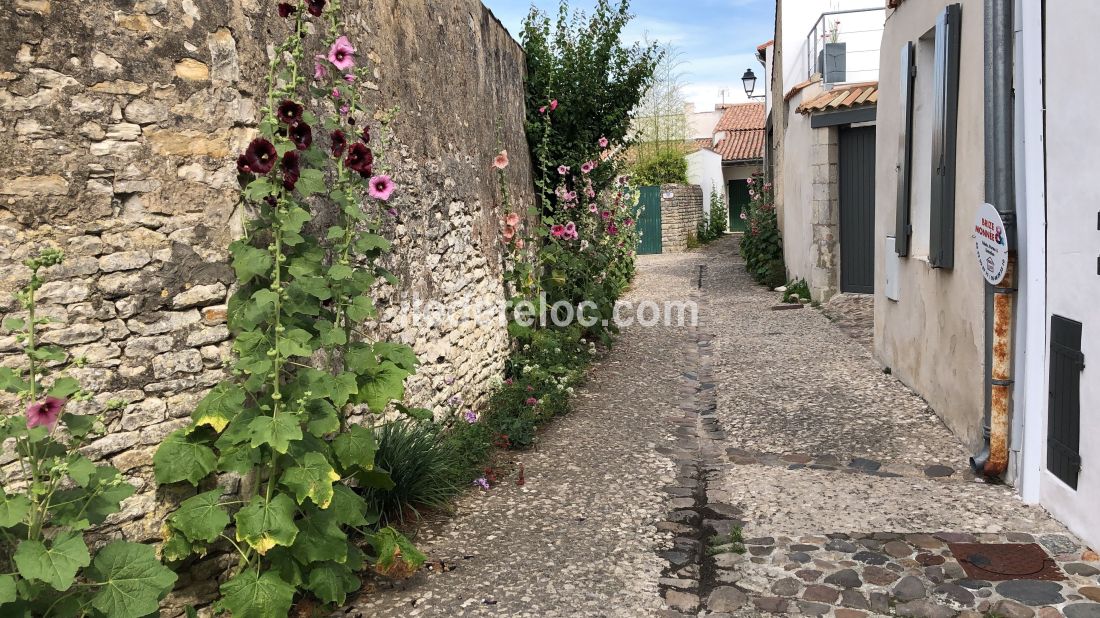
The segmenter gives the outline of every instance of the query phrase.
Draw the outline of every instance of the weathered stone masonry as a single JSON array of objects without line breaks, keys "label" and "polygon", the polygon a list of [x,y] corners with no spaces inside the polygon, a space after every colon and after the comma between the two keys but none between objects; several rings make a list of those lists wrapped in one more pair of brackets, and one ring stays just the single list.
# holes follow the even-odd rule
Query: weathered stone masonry
[{"label": "weathered stone masonry", "polygon": [[687,250],[689,238],[697,235],[699,225],[703,218],[703,199],[702,188],[697,185],[680,185],[670,184],[661,186],[662,253],[681,252]]},{"label": "weathered stone masonry", "polygon": [[[89,360],[76,373],[106,413],[108,433],[89,447],[89,452],[120,467],[139,490],[106,530],[137,541],[157,539],[165,508],[156,500],[150,465],[153,451],[164,436],[182,425],[206,390],[224,377],[227,352],[226,301],[234,283],[226,249],[241,229],[234,159],[256,132],[271,42],[282,39],[288,29],[271,2],[256,0],[114,0],[106,3],[65,0],[15,0],[0,12],[0,227],[0,314],[19,313],[11,294],[30,276],[20,262],[47,242],[63,248],[69,257],[41,291],[43,313],[59,319],[42,336]],[[501,146],[513,153],[508,173],[512,197],[523,208],[534,199],[523,125],[523,55],[516,43],[478,0],[445,0],[431,3],[394,0],[345,0],[349,34],[375,78],[365,85],[378,109],[400,108],[387,156],[399,188],[389,234],[396,240],[389,266],[402,282],[400,289],[382,288],[380,333],[413,345],[424,366],[407,384],[412,403],[435,406],[454,394],[480,401],[502,368],[509,340],[503,326],[464,324],[454,328],[396,324],[402,301],[437,300],[459,308],[475,300],[502,301],[498,224],[501,214],[489,161]],[[0,337],[0,366],[21,363],[13,337]],[[13,457],[0,455],[6,473]]]}]

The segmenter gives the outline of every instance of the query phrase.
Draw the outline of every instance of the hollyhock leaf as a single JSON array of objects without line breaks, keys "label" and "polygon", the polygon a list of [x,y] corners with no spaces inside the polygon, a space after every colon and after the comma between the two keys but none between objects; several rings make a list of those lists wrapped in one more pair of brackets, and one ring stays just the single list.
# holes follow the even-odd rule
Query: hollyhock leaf
[{"label": "hollyhock leaf", "polygon": [[356,480],[361,486],[379,489],[383,491],[390,491],[397,486],[388,472],[376,468],[376,469],[360,471],[355,476]]},{"label": "hollyhock leaf", "polygon": [[252,470],[260,461],[260,451],[253,449],[248,443],[244,444],[229,446],[221,450],[218,460],[218,469],[227,472],[235,472],[239,474],[246,474]]},{"label": "hollyhock leaf", "polygon": [[392,246],[392,243],[383,237],[375,234],[363,234],[354,242],[354,247],[357,252],[363,254],[368,254],[373,251],[388,252]]},{"label": "hollyhock leaf", "polygon": [[21,331],[25,328],[26,322],[23,318],[4,318],[1,324],[4,329],[10,332]]},{"label": "hollyhock leaf", "polygon": [[215,489],[189,498],[181,503],[179,509],[167,518],[172,526],[192,541],[214,542],[230,523],[230,518],[227,511],[220,504],[222,489]]},{"label": "hollyhock leaf", "polygon": [[26,353],[37,361],[46,362],[64,362],[68,357],[67,353],[60,347],[49,345],[37,347],[33,350]]},{"label": "hollyhock leaf", "polygon": [[62,413],[61,420],[70,435],[77,440],[82,439],[94,431],[96,422],[99,419],[93,415],[80,415],[69,413]]},{"label": "hollyhock leaf", "polygon": [[367,296],[359,296],[355,298],[347,309],[348,314],[348,318],[354,322],[361,322],[375,315],[375,307],[372,299]]},{"label": "hollyhock leaf", "polygon": [[318,169],[302,169],[301,176],[296,186],[297,190],[303,197],[307,197],[317,193],[324,193],[327,189],[323,172]]},{"label": "hollyhock leaf", "polygon": [[287,358],[295,356],[307,357],[311,356],[313,352],[312,341],[312,335],[308,332],[302,329],[293,329],[284,333],[278,340],[278,350],[280,354]]},{"label": "hollyhock leaf", "polygon": [[233,264],[239,284],[244,285],[256,277],[270,273],[273,265],[273,257],[268,251],[251,246],[241,241],[237,241],[232,244],[230,248],[233,255]]},{"label": "hollyhock leaf", "polygon": [[330,390],[330,397],[336,407],[343,407],[350,400],[351,396],[358,393],[358,387],[356,375],[350,372],[345,372],[329,380]]},{"label": "hollyhock leaf", "polygon": [[80,391],[81,387],[79,382],[71,377],[65,376],[57,379],[48,392],[49,396],[61,399],[66,399],[70,397],[74,394]]},{"label": "hollyhock leaf", "polygon": [[68,464],[68,474],[79,486],[84,488],[88,487],[96,470],[96,466],[92,461],[81,455],[77,454],[72,458]]},{"label": "hollyhock leaf", "polygon": [[289,448],[292,441],[301,440],[303,436],[299,421],[294,415],[285,412],[274,417],[268,416],[260,416],[254,419],[249,423],[249,427],[252,447],[256,448],[263,445],[269,445],[277,452],[285,454]]},{"label": "hollyhock leaf", "polygon": [[177,562],[186,559],[195,553],[199,553],[203,551],[203,544],[192,544],[187,538],[177,531],[173,530],[170,526],[165,526],[164,531],[165,537],[161,546],[161,552],[164,559],[169,562]]},{"label": "hollyhock leaf", "polygon": [[0,605],[14,602],[17,598],[16,583],[14,575],[5,574],[0,576]]},{"label": "hollyhock leaf", "polygon": [[275,145],[276,152],[279,157],[283,156],[288,152],[293,151],[297,149],[296,145],[292,142],[287,142],[283,141]]},{"label": "hollyhock leaf", "polygon": [[299,276],[290,286],[301,290],[302,292],[319,300],[327,300],[332,298],[332,292],[325,278],[318,276]]},{"label": "hollyhock leaf", "polygon": [[399,413],[417,420],[426,421],[434,418],[434,411],[426,408],[410,408],[400,403],[394,404]]},{"label": "hollyhock leaf", "polygon": [[168,435],[155,453],[153,459],[155,476],[159,484],[165,484],[186,481],[196,486],[216,468],[217,456],[208,446],[188,440],[189,429],[180,429]]},{"label": "hollyhock leaf", "polygon": [[223,430],[244,406],[245,398],[245,392],[237,386],[229,383],[221,383],[209,392],[197,406],[192,414],[192,418],[196,426],[209,426],[219,433]]},{"label": "hollyhock leaf", "polygon": [[[236,332],[245,331],[250,331],[268,320],[273,314],[278,296],[275,292],[267,288],[263,288],[253,293],[251,297],[242,300],[240,295],[235,296],[230,302],[229,323],[230,329]],[[247,333],[241,332],[233,346],[241,353],[247,348],[243,348],[239,338]],[[258,337],[263,338],[262,333]]]},{"label": "hollyhock leaf", "polygon": [[[294,518],[297,508],[293,500],[285,494],[278,493],[269,501],[262,496],[255,496],[248,505],[238,511],[235,517],[237,540],[245,542],[262,555],[276,546],[292,546],[298,534],[298,528],[295,524]],[[233,616],[237,616],[236,609]]]},{"label": "hollyhock leaf", "polygon": [[54,509],[55,520],[59,523],[75,527],[84,527],[101,523],[109,516],[121,510],[121,502],[135,493],[135,488],[121,478],[120,472],[111,465],[96,466],[93,473],[89,476],[87,487],[56,492],[54,496],[54,503],[58,505]]},{"label": "hollyhock leaf", "polygon": [[26,497],[22,495],[13,495],[0,498],[0,528],[10,528],[24,521],[32,506],[30,500]]},{"label": "hollyhock leaf", "polygon": [[402,578],[412,574],[422,565],[426,558],[404,535],[392,528],[388,527],[379,531],[369,540],[378,557],[373,567],[376,572],[384,576]]},{"label": "hollyhock leaf", "polygon": [[29,389],[29,383],[24,380],[21,374],[10,368],[6,367],[0,367],[0,390],[12,393],[18,393]]},{"label": "hollyhock leaf", "polygon": [[21,576],[27,579],[42,581],[59,591],[66,591],[72,585],[79,570],[89,565],[91,561],[90,554],[81,534],[72,532],[61,532],[51,541],[49,547],[39,540],[25,540],[21,541],[12,558]]},{"label": "hollyhock leaf", "polygon": [[271,571],[266,571],[261,575],[251,569],[246,569],[223,583],[219,588],[222,597],[218,603],[219,607],[231,613],[234,618],[285,618],[289,613],[292,606],[296,588]]},{"label": "hollyhock leaf", "polygon": [[327,509],[333,497],[333,483],[340,480],[340,477],[321,453],[309,452],[294,465],[286,469],[281,478],[282,484],[294,492],[295,497],[299,504],[303,504],[307,498],[321,509]]},{"label": "hollyhock leaf", "polygon": [[346,233],[346,228],[339,226],[333,226],[328,229],[326,235],[326,240],[335,240],[342,239]]},{"label": "hollyhock leaf", "polygon": [[340,281],[348,279],[353,275],[354,271],[349,265],[343,264],[334,264],[329,270],[329,278],[333,280]]},{"label": "hollyhock leaf", "polygon": [[295,233],[299,233],[308,221],[312,220],[312,216],[309,212],[302,208],[295,206],[287,209],[286,214],[281,217],[283,230]]},{"label": "hollyhock leaf", "polygon": [[373,470],[377,447],[374,432],[367,428],[360,426],[353,426],[336,437],[333,442],[333,450],[338,461],[345,470],[354,467],[358,467],[364,470]]},{"label": "hollyhock leaf", "polygon": [[365,500],[346,485],[336,484],[334,488],[334,497],[327,511],[338,524],[358,527],[368,525],[372,523],[371,519],[365,516],[369,508]]},{"label": "hollyhock leaf", "polygon": [[302,572],[302,565],[294,557],[289,548],[277,547],[269,551],[266,557],[270,563],[271,569],[275,573],[286,582],[296,587],[300,587],[305,582]]},{"label": "hollyhock leaf", "polygon": [[404,393],[404,382],[410,372],[389,361],[381,363],[374,369],[361,376],[356,402],[366,403],[372,412],[382,413],[391,401],[403,399]]},{"label": "hollyhock leaf", "polygon": [[89,580],[99,584],[98,592],[92,597],[91,605],[107,616],[114,618],[141,618],[157,612],[160,599],[171,590],[177,579],[177,575],[159,562],[153,546],[123,541],[114,541],[99,550],[89,573]]},{"label": "hollyhock leaf", "polygon": [[244,196],[246,200],[253,202],[260,202],[265,198],[276,193],[276,187],[265,176],[251,181],[244,190]]},{"label": "hollyhock leaf", "polygon": [[322,437],[329,434],[338,432],[340,429],[340,418],[336,409],[331,403],[325,400],[313,400],[308,407],[309,419],[306,424],[306,428],[310,435],[317,437]]},{"label": "hollyhock leaf", "polygon": [[308,584],[306,586],[317,598],[326,603],[344,604],[347,594],[356,591],[361,585],[359,578],[346,566],[332,561],[328,561],[321,564],[313,566],[310,572]]},{"label": "hollyhock leaf", "polygon": [[347,536],[340,528],[333,514],[326,510],[319,510],[315,507],[307,505],[303,510],[304,514],[299,523],[299,534],[290,551],[299,561],[305,564],[329,560],[344,561],[346,557],[347,545]]}]

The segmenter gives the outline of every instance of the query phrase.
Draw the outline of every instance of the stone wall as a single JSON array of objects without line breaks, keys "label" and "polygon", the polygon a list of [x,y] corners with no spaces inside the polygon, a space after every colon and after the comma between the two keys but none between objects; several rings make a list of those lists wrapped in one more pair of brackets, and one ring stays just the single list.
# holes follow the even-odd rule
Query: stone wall
[{"label": "stone wall", "polygon": [[697,185],[683,185],[667,184],[661,186],[662,253],[684,252],[687,248],[689,238],[697,236],[699,223],[703,220],[703,189]]},{"label": "stone wall", "polygon": [[[287,32],[271,1],[249,0],[120,0],[79,3],[68,0],[15,0],[0,12],[0,253],[0,314],[19,313],[11,294],[28,280],[22,260],[45,244],[60,246],[69,256],[41,292],[43,312],[59,319],[42,336],[89,361],[75,372],[106,414],[109,433],[88,448],[93,455],[116,464],[140,490],[110,522],[132,541],[156,540],[165,508],[156,500],[150,465],[152,453],[163,436],[182,425],[206,390],[224,377],[227,352],[226,301],[234,283],[226,248],[242,228],[234,159],[256,132],[270,46]],[[402,302],[438,300],[458,309],[475,300],[503,301],[497,234],[501,211],[489,162],[502,145],[511,152],[510,191],[520,209],[533,201],[531,172],[523,125],[523,54],[509,34],[477,0],[345,0],[349,34],[375,78],[363,86],[379,109],[400,108],[386,155],[399,187],[388,234],[396,240],[389,268],[402,280],[399,289],[381,289],[379,332],[413,345],[423,365],[408,384],[410,402],[431,407],[457,394],[472,402],[484,400],[493,376],[500,375],[509,344],[504,325],[398,326]],[[0,366],[21,363],[13,337],[0,337]],[[0,465],[11,465],[11,453],[0,455]]]}]

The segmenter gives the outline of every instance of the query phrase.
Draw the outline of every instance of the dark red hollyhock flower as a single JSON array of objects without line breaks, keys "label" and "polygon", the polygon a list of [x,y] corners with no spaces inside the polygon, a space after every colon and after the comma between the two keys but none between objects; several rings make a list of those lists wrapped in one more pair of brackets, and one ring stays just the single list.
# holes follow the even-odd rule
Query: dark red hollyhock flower
[{"label": "dark red hollyhock flower", "polygon": [[243,154],[238,157],[237,164],[237,169],[240,174],[251,174],[252,172],[247,160],[246,156]]},{"label": "dark red hollyhock flower", "polygon": [[286,18],[295,13],[297,9],[289,3],[284,2],[278,4],[278,12],[281,18]]},{"label": "dark red hollyhock flower", "polygon": [[[274,166],[278,155],[275,146],[270,142],[263,138],[256,138],[250,144],[241,159],[238,160],[238,168],[246,167],[249,173],[262,175],[270,172]],[[240,165],[244,162],[244,166]]]},{"label": "dark red hollyhock flower", "polygon": [[283,178],[284,187],[288,190],[293,190],[300,177],[301,172],[300,165],[300,154],[296,151],[292,150],[285,153],[282,160]]},{"label": "dark red hollyhock flower", "polygon": [[373,154],[370,148],[360,142],[356,142],[350,146],[348,155],[345,163],[347,168],[357,172],[364,176],[371,176],[373,169]]},{"label": "dark red hollyhock flower", "polygon": [[292,125],[301,119],[304,111],[303,106],[295,102],[288,100],[284,100],[279,105],[277,109],[277,115],[280,120],[288,125]]},{"label": "dark red hollyhock flower", "polygon": [[294,143],[298,150],[307,150],[312,143],[313,139],[312,130],[310,126],[304,122],[299,121],[291,125],[289,129],[289,137]]},{"label": "dark red hollyhock flower", "polygon": [[332,141],[332,156],[338,158],[342,157],[347,146],[347,139],[345,134],[341,130],[337,130],[332,133],[331,139]]},{"label": "dark red hollyhock flower", "polygon": [[313,15],[318,17],[322,15],[326,2],[325,0],[306,0],[308,12]]},{"label": "dark red hollyhock flower", "polygon": [[371,134],[370,127],[366,126],[363,130],[361,137],[363,142],[369,144],[371,140]]}]

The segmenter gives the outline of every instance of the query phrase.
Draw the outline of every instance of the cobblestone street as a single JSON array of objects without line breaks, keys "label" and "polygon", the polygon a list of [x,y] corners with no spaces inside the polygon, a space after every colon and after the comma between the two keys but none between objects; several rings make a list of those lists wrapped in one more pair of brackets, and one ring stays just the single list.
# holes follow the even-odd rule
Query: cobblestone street
[{"label": "cobblestone street", "polygon": [[[853,298],[818,309],[773,311],[779,295],[752,283],[739,259],[735,237],[727,237],[699,252],[641,257],[635,288],[626,300],[694,300],[700,305],[698,327],[628,327],[579,392],[576,411],[547,428],[536,451],[519,455],[527,475],[523,487],[506,478],[492,491],[466,495],[453,518],[430,522],[418,540],[435,566],[392,588],[382,587],[348,609],[348,615],[377,616],[754,616],[771,614],[857,618],[862,616],[1100,618],[1100,559],[1040,508],[1022,504],[1011,488],[983,483],[968,472],[966,451],[921,400],[879,367],[870,355],[867,301]],[[992,552],[976,543],[1013,544],[1015,562],[987,561]],[[699,265],[705,265],[702,290],[698,290]]]}]

